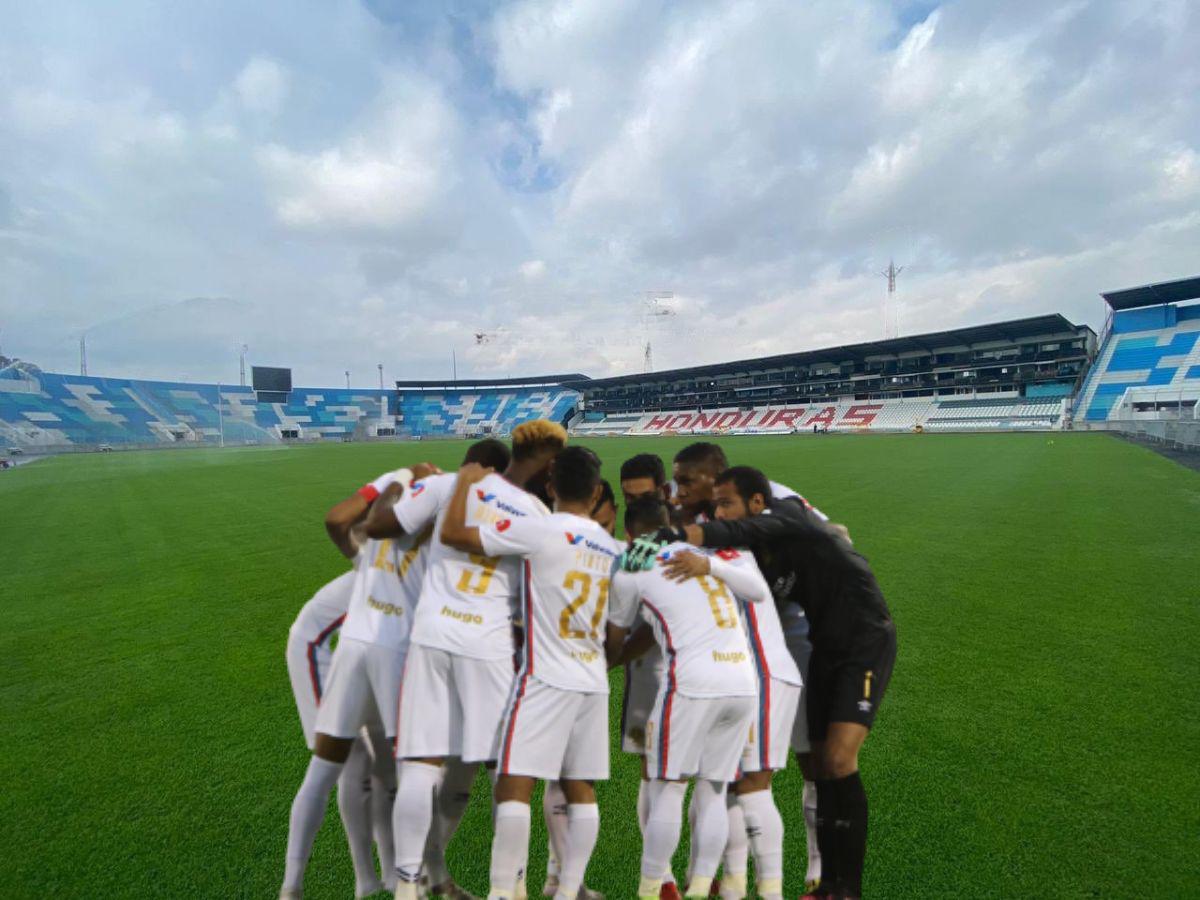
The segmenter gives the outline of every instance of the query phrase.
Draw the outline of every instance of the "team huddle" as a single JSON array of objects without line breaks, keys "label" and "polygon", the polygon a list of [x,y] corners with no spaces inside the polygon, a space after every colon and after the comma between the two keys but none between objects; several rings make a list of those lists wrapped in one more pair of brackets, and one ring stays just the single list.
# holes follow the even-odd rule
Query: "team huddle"
[{"label": "team huddle", "polygon": [[[288,641],[288,668],[312,760],[292,806],[281,900],[302,897],[305,869],[334,784],[355,873],[356,898],[387,890],[400,900],[428,897],[469,898],[452,877],[445,856],[482,764],[491,780],[494,826],[488,900],[525,899],[533,790],[545,781],[543,808],[550,844],[544,896],[565,900],[599,897],[583,881],[601,826],[594,782],[609,778],[609,668],[625,667],[620,749],[643,758],[636,812],[643,844],[640,883],[622,896],[745,898],[751,853],[759,897],[782,899],[784,828],[771,781],[794,751],[805,779],[802,795],[780,801],[803,804],[808,849],[805,897],[860,897],[867,836],[867,804],[857,758],[888,683],[896,653],[895,628],[873,575],[843,526],[832,524],[803,497],[748,466],[730,466],[718,444],[694,443],[675,455],[671,482],[660,457],[639,453],[619,470],[627,543],[615,539],[616,498],[593,451],[568,444],[562,426],[540,419],[514,428],[511,448],[492,438],[471,444],[457,474],[422,464],[384,474],[329,510],[325,528],[353,568],[318,591],[298,615]],[[683,830],[685,790],[691,781],[690,855],[681,894],[670,865]]]}]

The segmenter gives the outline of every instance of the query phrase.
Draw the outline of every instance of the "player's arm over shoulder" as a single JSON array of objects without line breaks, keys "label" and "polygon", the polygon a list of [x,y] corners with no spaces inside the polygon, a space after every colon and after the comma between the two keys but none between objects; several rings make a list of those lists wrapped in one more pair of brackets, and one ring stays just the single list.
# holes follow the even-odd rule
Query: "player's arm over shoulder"
[{"label": "player's arm over shoulder", "polygon": [[605,650],[607,663],[610,667],[620,664],[626,637],[636,618],[640,603],[638,574],[617,570],[612,576],[609,593],[609,614],[606,631]]},{"label": "player's arm over shoulder", "polygon": [[728,550],[718,550],[709,559],[710,573],[722,581],[739,597],[747,601],[756,603],[772,601],[772,597],[769,587],[754,558],[748,551]]},{"label": "player's arm over shoulder", "polygon": [[773,540],[784,538],[813,539],[822,539],[827,536],[823,523],[797,499],[773,500],[769,509],[762,513],[738,520],[714,520],[699,526],[702,537],[700,542],[703,546],[716,548],[729,547],[756,547]]}]

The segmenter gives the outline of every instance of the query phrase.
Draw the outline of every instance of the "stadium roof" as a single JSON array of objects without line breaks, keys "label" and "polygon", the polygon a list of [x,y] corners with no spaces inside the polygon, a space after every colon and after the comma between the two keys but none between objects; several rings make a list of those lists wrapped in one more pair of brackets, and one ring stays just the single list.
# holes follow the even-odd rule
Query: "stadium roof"
[{"label": "stadium roof", "polygon": [[952,347],[998,341],[1013,341],[1024,338],[1063,333],[1077,333],[1089,327],[1073,324],[1059,313],[1003,322],[865,343],[715,364],[590,380],[587,384],[571,385],[580,389],[609,387],[623,383],[673,380],[698,376],[737,373],[751,368],[759,369],[865,360],[869,357],[887,356],[920,351],[929,353]]},{"label": "stadium roof", "polygon": [[578,373],[504,378],[409,380],[397,380],[394,385],[399,389],[415,389],[438,390],[469,388],[473,389],[515,387],[557,386],[567,383],[585,382],[590,380],[588,376]]},{"label": "stadium roof", "polygon": [[1200,298],[1200,276],[1195,277],[1102,293],[1101,295],[1113,310],[1120,310],[1187,301]]}]

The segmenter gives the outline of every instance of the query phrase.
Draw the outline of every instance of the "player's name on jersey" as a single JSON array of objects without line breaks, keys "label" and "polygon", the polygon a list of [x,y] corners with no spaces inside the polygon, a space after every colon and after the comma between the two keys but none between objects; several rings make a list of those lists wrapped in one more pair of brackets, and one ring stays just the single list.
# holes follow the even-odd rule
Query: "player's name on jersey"
[{"label": "player's name on jersey", "polygon": [[740,651],[732,652],[712,651],[712,657],[715,662],[722,663],[739,663],[747,661],[748,657],[746,653]]},{"label": "player's name on jersey", "polygon": [[455,610],[447,606],[443,606],[441,612],[442,616],[454,619],[469,624],[479,625],[483,624],[483,617],[479,614],[463,612]]},{"label": "player's name on jersey", "polygon": [[388,615],[402,616],[406,612],[402,606],[392,603],[378,600],[373,596],[369,595],[367,599],[367,605],[371,608]]}]

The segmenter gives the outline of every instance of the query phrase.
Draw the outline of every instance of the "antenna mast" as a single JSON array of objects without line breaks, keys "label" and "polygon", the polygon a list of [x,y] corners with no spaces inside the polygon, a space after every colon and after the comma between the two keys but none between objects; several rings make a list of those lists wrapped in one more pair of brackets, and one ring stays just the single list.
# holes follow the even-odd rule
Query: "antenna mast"
[{"label": "antenna mast", "polygon": [[666,302],[674,299],[674,291],[646,291],[644,295],[642,322],[645,335],[644,354],[644,372],[648,373],[653,370],[652,341],[652,328],[668,317],[676,315],[676,310]]},{"label": "antenna mast", "polygon": [[894,260],[889,260],[889,266],[879,274],[887,279],[887,294],[884,307],[884,322],[883,335],[884,339],[897,337],[899,330],[899,315],[895,297],[897,276],[904,270],[904,266],[898,267],[894,264]]}]

